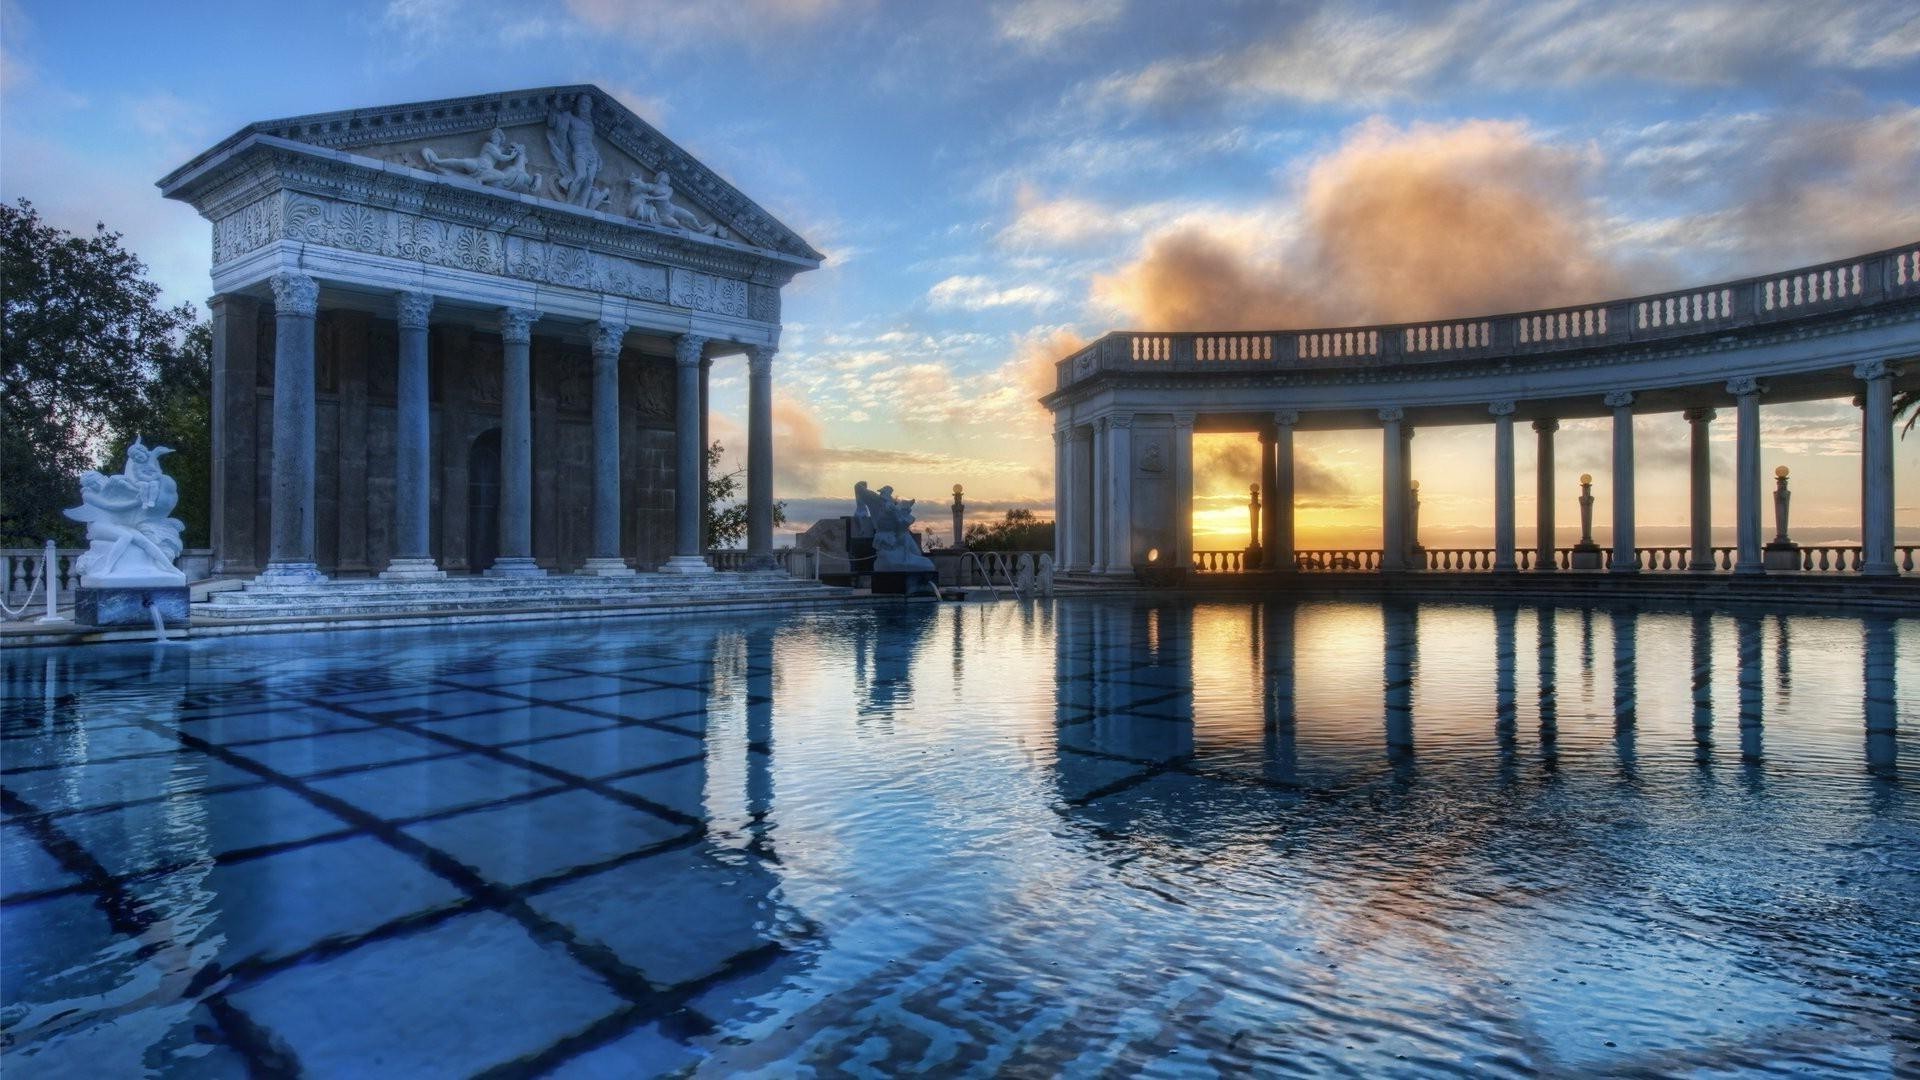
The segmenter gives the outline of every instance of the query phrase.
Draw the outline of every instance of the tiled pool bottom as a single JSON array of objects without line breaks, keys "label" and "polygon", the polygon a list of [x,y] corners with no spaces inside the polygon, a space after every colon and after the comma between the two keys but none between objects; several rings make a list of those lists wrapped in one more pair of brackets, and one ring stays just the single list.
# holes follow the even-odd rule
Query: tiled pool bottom
[{"label": "tiled pool bottom", "polygon": [[1920,626],[1913,622],[1357,604],[1191,606],[1067,599],[1052,605],[918,606],[760,618],[322,635],[0,653],[4,732],[0,971],[5,1075],[524,1075],[1214,1072],[1733,1073],[1771,1069],[1874,1075],[1920,1070],[1920,815],[1916,798]]}]

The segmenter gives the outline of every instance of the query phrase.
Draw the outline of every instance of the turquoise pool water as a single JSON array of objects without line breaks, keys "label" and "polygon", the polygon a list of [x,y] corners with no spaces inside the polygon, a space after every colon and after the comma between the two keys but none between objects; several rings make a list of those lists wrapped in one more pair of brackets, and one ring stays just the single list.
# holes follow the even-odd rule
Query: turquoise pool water
[{"label": "turquoise pool water", "polygon": [[4,764],[0,782],[0,1066],[8,1076],[245,1075],[249,1070],[314,1076],[1013,1073],[1699,1074],[1775,1071],[1876,1075],[1920,1070],[1920,621],[1441,605],[1186,604],[1070,599],[1051,604],[919,605],[785,615],[287,636],[0,653]]}]

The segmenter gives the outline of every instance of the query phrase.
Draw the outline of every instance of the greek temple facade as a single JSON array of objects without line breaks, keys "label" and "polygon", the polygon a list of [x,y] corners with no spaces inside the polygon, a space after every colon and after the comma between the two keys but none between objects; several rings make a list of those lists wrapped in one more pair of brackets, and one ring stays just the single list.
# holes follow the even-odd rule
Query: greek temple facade
[{"label": "greek temple facade", "polygon": [[[1764,574],[1761,411],[1765,404],[1850,398],[1860,410],[1862,541],[1848,568],[1868,577],[1914,570],[1913,548],[1895,548],[1893,395],[1920,385],[1920,242],[1835,262],[1678,291],[1549,310],[1378,326],[1251,332],[1112,332],[1056,363],[1057,388],[1042,400],[1056,420],[1056,561],[1070,573],[1130,577],[1145,569],[1273,571],[1357,568],[1396,572],[1430,566],[1416,542],[1417,487],[1411,465],[1414,432],[1423,427],[1488,423],[1494,430],[1494,545],[1484,569],[1508,571],[1582,568],[1578,551],[1556,549],[1555,432],[1566,418],[1611,418],[1610,549],[1594,548],[1594,562],[1617,574],[1673,568]],[[1377,429],[1383,454],[1382,548],[1335,559],[1295,549],[1293,433],[1336,429]],[[1192,533],[1192,440],[1195,432],[1252,432],[1261,441],[1259,547],[1223,566],[1195,558]],[[1691,545],[1675,553],[1636,545],[1634,418],[1664,414],[1691,426]],[[1717,553],[1711,541],[1711,423],[1736,425],[1737,547]],[[1537,440],[1535,548],[1516,548],[1514,444],[1519,424],[1530,426]]]},{"label": "greek temple facade", "polygon": [[211,223],[214,339],[212,540],[216,572],[296,585],[338,575],[426,581],[456,571],[527,577],[561,570],[622,577],[641,570],[706,573],[703,502],[709,369],[716,356],[745,353],[749,370],[748,478],[749,558],[772,556],[772,364],[781,334],[781,288],[823,258],[798,235],[597,87],[581,84],[255,122],[160,180],[163,195],[189,203]]}]

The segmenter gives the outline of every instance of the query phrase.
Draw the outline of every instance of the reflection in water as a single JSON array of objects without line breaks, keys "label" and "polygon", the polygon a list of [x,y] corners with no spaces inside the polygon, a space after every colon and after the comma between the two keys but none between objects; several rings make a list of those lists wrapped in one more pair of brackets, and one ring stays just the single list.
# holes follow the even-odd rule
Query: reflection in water
[{"label": "reflection in water", "polygon": [[[157,660],[148,647],[0,653],[6,859],[0,878],[6,1072],[150,1073],[1028,1074],[1332,1071],[1532,1075],[1912,1072],[1910,997],[1920,945],[1920,807],[1895,764],[1920,719],[1899,689],[1920,649],[1917,621],[1441,605],[1084,599],[957,606],[891,605],[803,614],[195,642]],[[1762,717],[1768,726],[1766,784],[1713,784],[1714,670],[1757,779]],[[1794,647],[1864,663],[1806,663],[1789,685],[1760,671],[1790,629]],[[1563,679],[1556,644],[1579,623],[1582,677]]]}]

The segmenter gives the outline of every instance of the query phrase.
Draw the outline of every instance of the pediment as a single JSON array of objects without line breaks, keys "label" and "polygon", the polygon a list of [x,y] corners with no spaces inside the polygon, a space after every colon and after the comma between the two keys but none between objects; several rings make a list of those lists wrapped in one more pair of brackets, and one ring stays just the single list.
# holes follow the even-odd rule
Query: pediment
[{"label": "pediment", "polygon": [[770,250],[817,264],[823,256],[754,202],[597,86],[575,85],[304,116],[253,124],[203,158],[253,133],[264,134],[475,183],[484,187],[596,211],[669,232],[708,236]]}]

